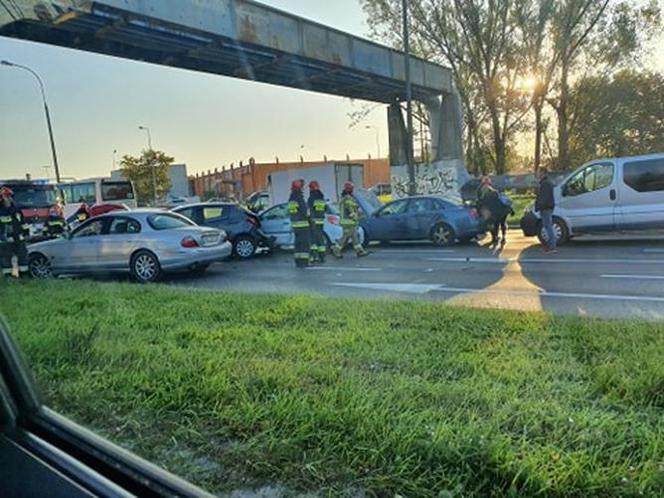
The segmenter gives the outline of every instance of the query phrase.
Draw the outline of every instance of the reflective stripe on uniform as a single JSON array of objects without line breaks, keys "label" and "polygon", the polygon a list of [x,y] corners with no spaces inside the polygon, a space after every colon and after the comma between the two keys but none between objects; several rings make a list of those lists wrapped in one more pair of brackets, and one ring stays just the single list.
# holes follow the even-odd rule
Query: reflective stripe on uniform
[{"label": "reflective stripe on uniform", "polygon": [[12,223],[12,217],[10,216],[3,216],[1,217],[0,218],[0,223],[7,224]]},{"label": "reflective stripe on uniform", "polygon": [[299,228],[309,228],[310,226],[308,221],[295,221],[297,222],[292,222],[291,224],[294,229]]},{"label": "reflective stripe on uniform", "polygon": [[321,200],[315,200],[313,204],[314,209],[319,212],[325,212],[326,208],[326,204],[325,201]]},{"label": "reflective stripe on uniform", "polygon": [[314,220],[316,225],[319,226],[324,226],[325,223],[324,220],[320,219],[315,219],[317,220]]},{"label": "reflective stripe on uniform", "polygon": [[296,260],[297,259],[304,259],[308,260],[310,256],[309,253],[301,253],[297,252],[294,255]]},{"label": "reflective stripe on uniform", "polygon": [[297,202],[293,201],[292,201],[288,203],[288,208],[289,214],[296,214],[299,210],[299,205]]},{"label": "reflective stripe on uniform", "polygon": [[340,223],[343,226],[354,226],[358,223],[354,222],[356,221],[343,219]]}]

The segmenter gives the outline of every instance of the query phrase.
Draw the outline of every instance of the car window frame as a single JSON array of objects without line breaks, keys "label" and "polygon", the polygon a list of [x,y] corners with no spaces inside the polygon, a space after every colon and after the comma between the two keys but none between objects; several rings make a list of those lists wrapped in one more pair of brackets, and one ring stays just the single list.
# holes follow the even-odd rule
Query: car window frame
[{"label": "car window frame", "polygon": [[[267,221],[280,220],[284,220],[289,219],[288,211],[287,208],[287,204],[283,203],[274,206],[265,211],[261,217],[263,219]],[[272,218],[268,217],[268,214],[273,211],[280,210],[278,209],[283,209],[286,216],[280,217],[274,217]]]},{"label": "car window frame", "polygon": [[[108,223],[109,217],[103,216],[105,217],[97,217],[91,218],[75,229],[72,233],[70,239],[86,239],[90,237],[96,237],[106,235],[108,231]],[[79,234],[88,227],[94,223],[102,223],[102,228],[100,233],[95,235],[90,235],[83,237]]]},{"label": "car window frame", "polygon": [[[436,206],[433,198],[425,197],[419,197],[417,198],[412,198],[408,204],[406,214],[414,215],[419,214],[428,213],[432,212],[436,210]],[[426,202],[430,205],[426,210],[422,211],[414,211],[414,207],[418,201]]]},{"label": "car window frame", "polygon": [[[615,163],[608,161],[601,161],[586,165],[571,175],[564,185],[564,197],[574,197],[599,191],[610,188],[615,181],[616,173],[616,167]],[[608,184],[602,187],[589,190],[586,187],[586,183],[588,175],[587,172],[588,171],[599,166],[610,166],[612,170],[611,179]],[[570,186],[577,183],[576,179],[581,176],[582,178],[581,184],[583,185],[583,191],[575,190],[577,189]]]},{"label": "car window frame", "polygon": [[[142,233],[143,229],[142,223],[138,220],[132,217],[128,216],[120,216],[116,215],[114,216],[110,216],[109,219],[110,220],[107,225],[106,235],[116,236],[114,235],[136,235]],[[121,219],[126,220],[130,223],[137,223],[139,230],[136,232],[115,233],[111,232],[111,229],[115,221]]]},{"label": "car window frame", "polygon": [[[408,213],[409,207],[410,199],[400,199],[387,204],[380,209],[378,213],[378,217],[401,215]],[[394,212],[390,213],[384,213],[387,209],[395,205],[401,204],[403,203],[405,207],[401,212],[395,213]]]},{"label": "car window frame", "polygon": [[[169,230],[174,230],[182,228],[190,227],[194,227],[198,226],[195,222],[184,216],[174,212],[164,212],[162,213],[154,213],[147,216],[146,220],[148,225],[152,230],[157,232],[161,232]],[[184,222],[185,226],[180,227],[162,228],[155,228],[153,219],[158,216],[163,216],[172,218],[177,219]]]},{"label": "car window frame", "polygon": [[639,188],[636,188],[636,184],[628,183],[628,168],[638,167],[639,164],[644,163],[660,163],[664,168],[664,157],[656,157],[652,158],[644,158],[637,160],[632,160],[624,162],[622,168],[622,182],[628,187],[636,192],[643,194],[654,193],[660,193],[664,192],[664,183],[661,189],[652,190],[650,189],[643,190]]}]

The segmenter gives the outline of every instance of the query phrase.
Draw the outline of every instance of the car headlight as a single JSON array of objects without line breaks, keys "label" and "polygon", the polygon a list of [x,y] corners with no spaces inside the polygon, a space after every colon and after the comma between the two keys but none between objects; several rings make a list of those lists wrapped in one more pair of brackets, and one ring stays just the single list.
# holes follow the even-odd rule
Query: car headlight
[{"label": "car headlight", "polygon": [[220,234],[220,240],[221,242],[225,242],[226,241],[228,237],[227,236],[227,232],[224,230],[219,230]]}]

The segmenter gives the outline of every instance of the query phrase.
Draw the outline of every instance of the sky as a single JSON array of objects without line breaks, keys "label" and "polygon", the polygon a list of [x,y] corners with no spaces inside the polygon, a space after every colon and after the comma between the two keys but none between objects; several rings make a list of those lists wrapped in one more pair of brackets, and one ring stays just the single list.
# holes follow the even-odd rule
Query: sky
[{"label": "sky", "polygon": [[[384,155],[388,150],[386,106],[378,106],[362,125],[350,129],[348,113],[360,108],[361,103],[342,98],[153,65],[9,39],[0,37],[0,58],[29,66],[42,75],[50,105],[62,176],[81,178],[108,175],[113,166],[114,151],[117,162],[125,154],[137,155],[147,144],[146,135],[137,128],[141,125],[151,128],[153,146],[170,154],[180,163],[186,163],[190,174],[254,158],[259,162],[272,162],[276,156],[283,162],[295,160],[302,154],[305,160],[342,159],[348,154],[355,159],[377,155],[376,132]],[[52,163],[45,121],[36,82],[27,72],[0,66],[0,178],[22,177],[28,172],[36,179],[54,172],[43,167]],[[262,0],[267,4],[359,36],[367,37],[368,29],[358,0]],[[663,40],[655,51],[653,67],[664,71]]]},{"label": "sky", "polygon": [[[380,105],[362,125],[349,130],[348,113],[359,108],[361,103],[346,99],[229,78],[163,67],[4,38],[0,38],[0,57],[33,68],[44,80],[52,118],[62,177],[109,176],[115,149],[117,162],[125,154],[135,155],[148,146],[146,134],[137,128],[141,125],[151,128],[153,147],[174,156],[177,162],[186,163],[190,174],[254,158],[259,162],[272,162],[277,155],[282,161],[294,160],[301,154],[307,160],[322,160],[323,156],[342,159],[348,155],[358,158],[377,155],[376,131],[365,126],[377,126],[383,152],[387,151],[386,108]],[[54,172],[43,167],[53,164],[37,83],[27,72],[0,66],[0,178],[22,177],[29,172],[35,179]],[[367,36],[368,30],[358,0],[262,0],[267,4],[359,36]]]}]

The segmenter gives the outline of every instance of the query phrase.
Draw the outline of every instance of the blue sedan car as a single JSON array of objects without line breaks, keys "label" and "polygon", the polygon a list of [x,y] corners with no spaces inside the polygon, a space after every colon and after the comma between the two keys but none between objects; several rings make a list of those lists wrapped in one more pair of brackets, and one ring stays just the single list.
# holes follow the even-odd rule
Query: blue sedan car
[{"label": "blue sedan car", "polygon": [[394,201],[387,204],[377,210],[371,215],[362,219],[360,225],[364,229],[365,241],[379,241],[383,242],[405,240],[430,240],[435,244],[441,246],[448,246],[453,244],[457,241],[467,241],[484,234],[486,230],[475,208],[462,206],[442,197],[430,196],[419,196]]}]

